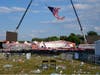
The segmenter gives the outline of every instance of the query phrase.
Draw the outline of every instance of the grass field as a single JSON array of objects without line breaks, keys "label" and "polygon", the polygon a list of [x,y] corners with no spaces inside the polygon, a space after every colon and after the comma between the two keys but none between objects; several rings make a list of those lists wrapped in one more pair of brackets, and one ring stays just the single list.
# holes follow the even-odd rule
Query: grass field
[{"label": "grass field", "polygon": [[[75,60],[67,60],[67,59],[65,60],[61,58],[61,55],[46,55],[32,54],[31,58],[30,59],[26,59],[25,53],[24,55],[20,55],[16,54],[11,56],[8,59],[5,57],[0,58],[0,74],[41,74],[39,75],[44,74],[49,74],[49,75],[53,73],[62,74],[66,74],[64,75],[69,74],[100,74],[100,66],[95,65],[93,64],[85,63],[81,61]],[[53,63],[51,62],[50,61],[51,60],[55,60],[56,62],[56,67],[55,67],[51,65],[49,65]],[[44,64],[48,66],[47,68],[43,68],[42,64],[43,65]],[[41,62],[44,60],[48,61],[49,62],[43,62],[45,63]],[[53,65],[55,64],[54,62]]]}]

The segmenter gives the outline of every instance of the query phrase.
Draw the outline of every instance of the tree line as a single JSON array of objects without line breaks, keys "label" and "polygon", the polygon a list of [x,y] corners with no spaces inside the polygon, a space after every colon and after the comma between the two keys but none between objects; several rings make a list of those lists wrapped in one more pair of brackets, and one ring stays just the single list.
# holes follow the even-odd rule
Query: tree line
[{"label": "tree line", "polygon": [[[32,38],[32,41],[40,41],[38,42],[45,41],[45,42],[52,41],[63,40],[73,42],[77,44],[77,45],[80,44],[84,43],[84,39],[82,35],[78,34],[77,34],[72,33],[68,36],[63,35],[58,37],[59,36],[53,36],[45,38]],[[88,43],[95,43],[93,42],[100,39],[100,35],[98,35],[98,33],[94,31],[90,31],[89,32],[88,31],[86,36]],[[93,40],[90,40],[91,39]]]}]

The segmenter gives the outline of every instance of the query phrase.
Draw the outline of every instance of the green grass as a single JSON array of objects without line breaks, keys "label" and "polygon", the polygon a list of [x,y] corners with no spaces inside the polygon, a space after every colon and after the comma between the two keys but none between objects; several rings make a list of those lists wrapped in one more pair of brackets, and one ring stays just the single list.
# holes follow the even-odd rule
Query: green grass
[{"label": "green grass", "polygon": [[[67,60],[61,59],[60,55],[59,55],[56,57],[50,56],[38,55],[34,54],[34,56],[33,54],[30,60],[27,60],[25,57],[25,55],[21,55],[21,56],[16,55],[10,56],[11,57],[7,60],[6,58],[0,58],[0,74],[36,74],[32,72],[35,70],[40,69],[41,71],[40,75],[41,74],[45,74],[58,73],[62,70],[62,75],[63,74],[79,74],[77,73],[84,74],[96,74],[98,71],[100,74],[100,66],[93,65],[93,64],[86,63],[85,62],[83,66],[80,66],[81,62],[82,61],[72,60]],[[59,66],[57,65],[62,65],[66,67],[67,68],[63,70],[61,69],[63,68],[59,68],[58,70],[56,70],[53,68],[49,67],[48,69],[44,70],[41,68],[42,62],[42,60],[49,60],[47,61],[51,60],[52,59],[56,60],[56,65]],[[14,65],[10,68],[4,68],[5,63],[6,64],[9,64]],[[21,59],[21,61],[19,61],[17,60]],[[51,62],[47,63],[50,64],[50,63]],[[17,61],[13,61],[14,60],[15,60]]]}]

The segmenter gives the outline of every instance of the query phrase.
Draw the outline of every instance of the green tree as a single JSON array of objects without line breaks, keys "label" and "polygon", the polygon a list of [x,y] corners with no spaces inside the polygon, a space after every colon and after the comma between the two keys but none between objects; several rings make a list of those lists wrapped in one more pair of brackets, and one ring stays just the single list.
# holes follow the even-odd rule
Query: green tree
[{"label": "green tree", "polygon": [[88,43],[92,44],[96,42],[95,41],[99,40],[100,38],[100,37],[97,32],[93,31],[89,31],[88,33],[87,31],[87,39]]},{"label": "green tree", "polygon": [[64,40],[67,41],[67,36],[60,36],[60,40]]},{"label": "green tree", "polygon": [[33,38],[32,41],[43,41],[43,39],[39,38]]},{"label": "green tree", "polygon": [[93,31],[90,31],[86,33],[89,35],[87,36],[91,36],[96,35],[97,36],[98,35],[97,32]]},{"label": "green tree", "polygon": [[84,37],[82,35],[78,34],[79,35],[76,35],[80,40],[81,45],[83,42],[84,44]]},{"label": "green tree", "polygon": [[47,41],[56,41],[60,39],[56,36],[52,36],[45,39]]},{"label": "green tree", "polygon": [[73,33],[71,33],[68,38],[68,42],[69,41],[76,43],[77,45],[80,44],[80,39]]}]

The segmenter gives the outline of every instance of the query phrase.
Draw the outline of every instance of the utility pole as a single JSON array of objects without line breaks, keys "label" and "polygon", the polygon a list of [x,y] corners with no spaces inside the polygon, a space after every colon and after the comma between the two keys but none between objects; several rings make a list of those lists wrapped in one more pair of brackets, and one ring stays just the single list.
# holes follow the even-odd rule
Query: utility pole
[{"label": "utility pole", "polygon": [[80,27],[80,29],[84,38],[84,43],[87,43],[87,40],[85,34],[84,34],[82,26],[79,18],[74,5],[72,0],[70,0],[72,6],[77,19],[78,23]]}]

